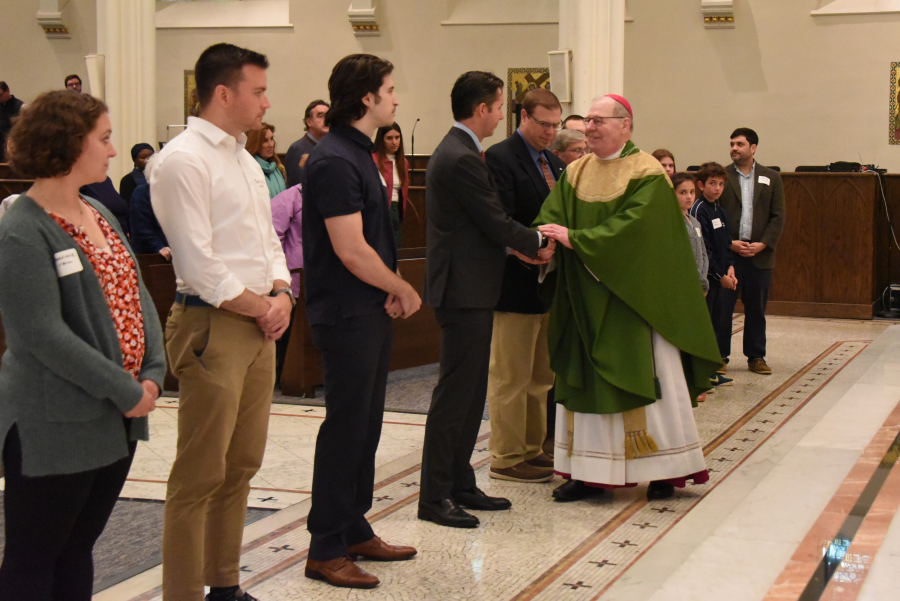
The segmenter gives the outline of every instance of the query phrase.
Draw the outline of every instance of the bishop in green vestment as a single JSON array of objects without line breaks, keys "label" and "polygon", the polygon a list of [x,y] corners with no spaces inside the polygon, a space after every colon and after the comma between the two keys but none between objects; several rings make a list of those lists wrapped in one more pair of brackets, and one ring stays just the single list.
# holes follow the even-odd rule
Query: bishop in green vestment
[{"label": "bishop in green vestment", "polygon": [[630,142],[633,119],[630,106],[623,97],[607,96],[595,99],[588,114],[586,132],[592,153],[570,164],[545,203],[535,223],[544,234],[559,240],[554,267],[542,285],[553,298],[549,329],[549,348],[556,379],[557,425],[554,469],[582,487],[613,488],[651,481],[648,496],[663,499],[691,478],[696,484],[708,478],[692,410],[698,395],[710,388],[710,377],[721,362],[686,230],[671,183],[659,162]]}]

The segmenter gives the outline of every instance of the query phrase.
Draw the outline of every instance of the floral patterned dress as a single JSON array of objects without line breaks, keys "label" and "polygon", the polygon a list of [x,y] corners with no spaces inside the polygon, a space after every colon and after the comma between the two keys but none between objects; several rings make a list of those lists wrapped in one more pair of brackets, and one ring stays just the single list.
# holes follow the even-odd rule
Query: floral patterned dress
[{"label": "floral patterned dress", "polygon": [[107,249],[102,249],[93,244],[83,230],[55,213],[48,213],[74,240],[82,251],[88,258],[100,282],[115,325],[123,358],[123,367],[138,380],[145,351],[145,339],[137,268],[129,252],[109,223],[93,207],[87,206],[93,213],[109,245]]}]

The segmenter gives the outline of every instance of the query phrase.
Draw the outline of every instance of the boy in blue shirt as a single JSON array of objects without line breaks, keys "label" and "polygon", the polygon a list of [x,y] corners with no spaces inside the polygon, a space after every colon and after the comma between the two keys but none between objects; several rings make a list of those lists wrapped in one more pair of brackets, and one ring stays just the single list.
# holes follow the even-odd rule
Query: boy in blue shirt
[{"label": "boy in blue shirt", "polygon": [[[709,262],[709,267],[707,277],[709,281],[709,291],[706,298],[718,344],[724,359],[732,334],[732,316],[723,290],[736,290],[737,282],[734,273],[733,259],[730,247],[732,242],[726,226],[727,221],[725,212],[717,201],[724,190],[727,178],[726,170],[718,163],[710,162],[702,165],[697,174],[697,185],[701,194],[689,211],[690,216],[695,218],[700,224]],[[714,385],[727,385],[733,381],[718,373]]]}]

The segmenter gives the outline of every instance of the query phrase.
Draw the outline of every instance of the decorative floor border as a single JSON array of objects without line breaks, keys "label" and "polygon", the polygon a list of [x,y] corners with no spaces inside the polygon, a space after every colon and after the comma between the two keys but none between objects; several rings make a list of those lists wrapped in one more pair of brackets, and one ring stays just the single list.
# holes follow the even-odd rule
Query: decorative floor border
[{"label": "decorative floor border", "polygon": [[[511,601],[558,598],[561,590],[566,590],[566,599],[595,601],[627,570],[724,479],[738,467],[788,421],[872,341],[844,341],[833,344],[747,412],[731,426],[704,447],[711,479],[707,484],[681,490],[670,500],[649,502],[641,498],[630,504],[580,542],[573,545],[570,552],[512,597]],[[242,550],[243,586],[250,589],[306,559],[310,539],[304,517],[246,545]],[[373,523],[412,504],[418,497],[420,465],[416,465],[376,484],[373,511],[368,518]],[[487,469],[490,460],[487,447],[488,433],[479,437],[472,463],[476,470]],[[160,597],[158,588],[131,598],[130,601],[149,601]]]},{"label": "decorative floor border", "polygon": [[[896,461],[898,432],[900,434],[900,404],[898,404],[873,437],[768,592],[762,601],[795,601],[799,599],[815,597],[832,601],[853,601],[857,598],[871,566],[871,562],[879,550],[889,527],[900,505],[900,472],[891,461]],[[877,476],[879,468],[891,469],[870,507],[866,508],[865,490]],[[859,528],[848,541],[842,533],[848,519],[862,519]],[[840,560],[833,574],[822,573],[823,558],[833,557],[835,563]],[[820,579],[819,586],[809,586],[814,579]]]},{"label": "decorative floor border", "polygon": [[561,588],[566,590],[566,599],[596,601],[636,562],[710,492],[745,461],[786,423],[868,345],[870,341],[836,342],[746,413],[730,427],[703,447],[711,477],[708,483],[678,491],[674,497],[663,501],[648,502],[645,498],[636,500],[570,551],[567,555],[512,597],[509,601],[523,601],[557,599]]}]

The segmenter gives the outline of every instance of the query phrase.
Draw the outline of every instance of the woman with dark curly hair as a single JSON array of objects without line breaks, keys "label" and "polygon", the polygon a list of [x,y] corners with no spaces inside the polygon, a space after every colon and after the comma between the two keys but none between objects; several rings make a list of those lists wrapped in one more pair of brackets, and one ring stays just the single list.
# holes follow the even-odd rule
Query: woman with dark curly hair
[{"label": "woman with dark curly hair", "polygon": [[275,126],[263,122],[260,129],[247,132],[247,140],[245,148],[259,164],[263,171],[268,189],[270,199],[286,190],[285,168],[275,152],[276,144],[274,136]]},{"label": "woman with dark curly hair", "polygon": [[90,600],[93,582],[92,547],[106,525],[127,476],[138,440],[148,440],[148,415],[154,408],[166,370],[161,328],[153,304],[141,280],[135,258],[117,221],[101,203],[79,195],[80,186],[105,181],[109,159],[117,154],[110,141],[111,127],[106,105],[98,99],[66,90],[44,93],[24,109],[8,138],[8,157],[12,170],[36,181],[6,213],[0,225],[0,305],[8,348],[0,367],[0,444],[6,479],[4,497],[6,540],[0,575],[0,601]]}]

